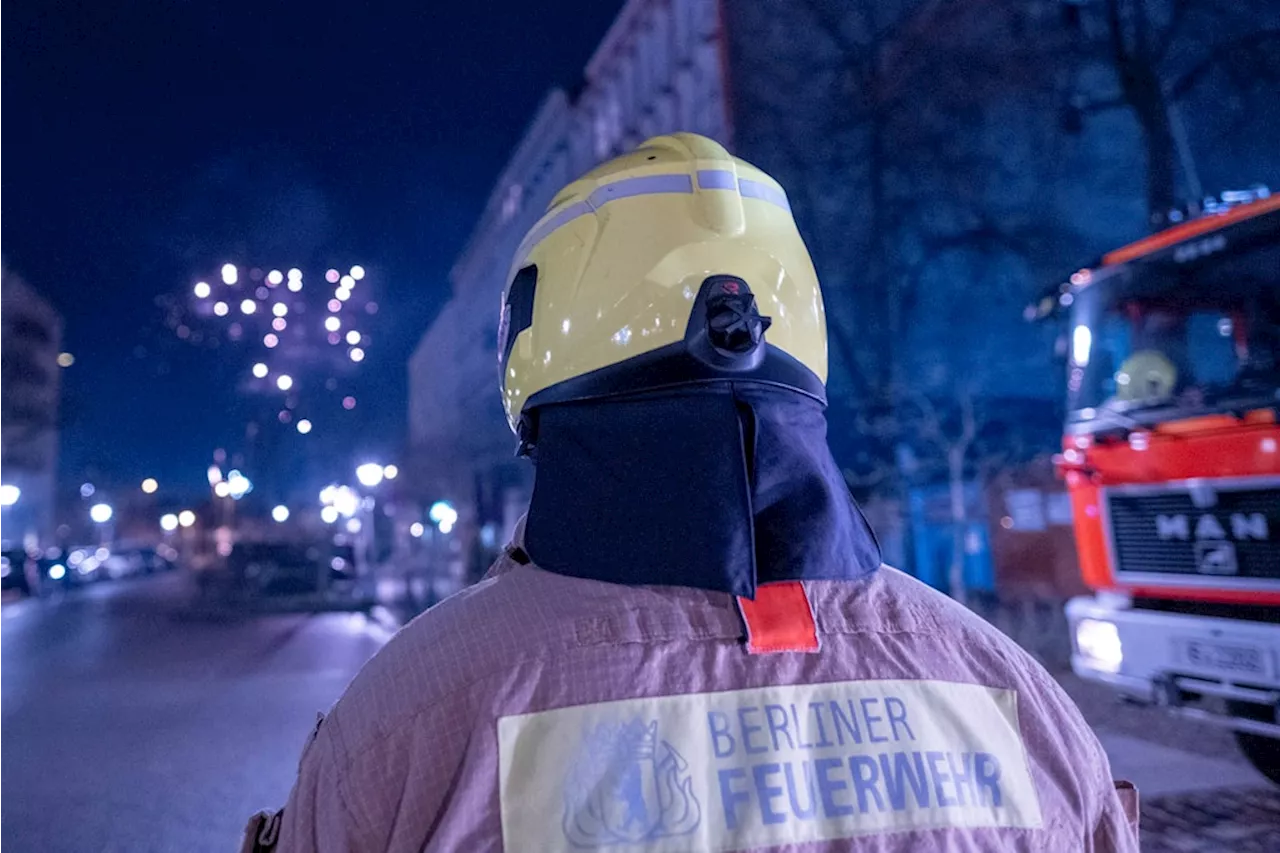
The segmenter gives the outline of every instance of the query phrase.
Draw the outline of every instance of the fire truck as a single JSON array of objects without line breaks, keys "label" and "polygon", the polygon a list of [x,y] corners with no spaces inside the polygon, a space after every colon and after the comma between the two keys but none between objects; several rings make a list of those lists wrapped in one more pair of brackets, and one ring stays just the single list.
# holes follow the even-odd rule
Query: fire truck
[{"label": "fire truck", "polygon": [[1280,255],[1280,197],[1260,189],[1225,195],[1204,212],[1113,252],[1072,274],[1027,311],[1030,320],[1054,316],[1063,321],[1060,343],[1067,361],[1067,421],[1057,467],[1069,490],[1081,573],[1092,593],[1067,603],[1075,674],[1108,685],[1130,701],[1160,705],[1174,713],[1232,729],[1242,751],[1261,772],[1280,785]]}]

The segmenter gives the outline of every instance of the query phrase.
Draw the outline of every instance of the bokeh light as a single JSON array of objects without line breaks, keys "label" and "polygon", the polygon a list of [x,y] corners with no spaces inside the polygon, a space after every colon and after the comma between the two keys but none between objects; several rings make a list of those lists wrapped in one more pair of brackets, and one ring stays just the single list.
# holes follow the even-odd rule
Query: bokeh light
[{"label": "bokeh light", "polygon": [[347,333],[346,338],[347,343],[354,346],[360,343],[361,339],[361,335],[357,330],[352,330]]},{"label": "bokeh light", "polygon": [[202,281],[195,283],[194,290],[194,294],[197,298],[202,299],[209,297],[211,294],[212,290],[210,286],[207,282]]},{"label": "bokeh light", "polygon": [[349,352],[350,359],[354,362],[361,362],[365,356],[364,350],[358,347],[353,347]]},{"label": "bokeh light", "polygon": [[335,313],[341,310],[342,304],[341,300],[334,299],[330,299],[327,305],[329,311]]},{"label": "bokeh light", "polygon": [[272,270],[267,276],[267,281],[270,285],[275,286],[283,282],[284,278],[283,274],[278,270]]},{"label": "bokeh light", "polygon": [[213,308],[214,314],[220,317],[228,315],[229,307],[227,303],[222,301],[219,301],[215,303]]},{"label": "bokeh light", "polygon": [[141,490],[146,494],[154,494],[158,489],[158,483],[156,479],[152,478],[145,478],[141,484]]},{"label": "bokeh light", "polygon": [[341,276],[340,283],[341,287],[349,290],[354,287],[355,280],[351,275]]},{"label": "bokeh light", "polygon": [[238,279],[238,270],[234,264],[228,263],[221,268],[221,275],[223,282],[227,285],[233,285],[237,283]]},{"label": "bokeh light", "polygon": [[246,315],[251,315],[256,312],[257,304],[251,299],[246,299],[241,302],[240,307],[241,312]]},{"label": "bokeh light", "polygon": [[179,527],[179,520],[177,515],[171,513],[160,516],[160,525],[163,531],[168,532],[173,532]]},{"label": "bokeh light", "polygon": [[391,464],[384,466],[383,471],[385,478],[389,480],[394,480],[398,475],[398,466]]},{"label": "bokeh light", "polygon": [[351,292],[348,288],[340,287],[335,290],[335,298],[343,302],[347,301],[351,297]]},{"label": "bokeh light", "polygon": [[288,391],[293,387],[294,381],[287,373],[277,377],[276,384],[279,389],[283,391]]},{"label": "bokeh light", "polygon": [[348,396],[343,399],[342,405],[344,409],[349,410],[353,410],[356,406],[356,399],[352,396]]},{"label": "bokeh light", "polygon": [[288,306],[282,302],[278,302],[273,305],[272,312],[277,317],[285,317],[289,311]]},{"label": "bokeh light", "polygon": [[277,505],[272,509],[271,514],[274,521],[278,523],[283,523],[288,520],[290,513],[288,508],[283,505]]},{"label": "bokeh light", "polygon": [[260,379],[266,377],[269,372],[268,366],[264,363],[259,362],[254,365],[252,369],[252,372],[255,377]]},{"label": "bokeh light", "polygon": [[383,481],[385,474],[383,466],[376,463],[364,463],[357,467],[356,474],[358,481],[363,485],[370,488],[376,487]]},{"label": "bokeh light", "polygon": [[325,277],[328,282],[332,284],[338,282],[340,278],[340,274],[338,270],[334,269],[329,269],[326,273]]},{"label": "bokeh light", "polygon": [[297,431],[301,434],[305,435],[310,433],[312,429],[312,424],[310,420],[306,419],[300,419],[296,425]]},{"label": "bokeh light", "polygon": [[285,330],[288,324],[286,319],[282,317],[275,317],[272,322],[272,327],[274,331],[281,332]]},{"label": "bokeh light", "polygon": [[183,510],[178,514],[177,519],[181,527],[188,528],[194,526],[196,519],[196,514],[190,510]]},{"label": "bokeh light", "polygon": [[279,343],[279,339],[274,333],[269,333],[264,336],[263,342],[265,347],[270,348],[276,347]]},{"label": "bokeh light", "polygon": [[355,280],[359,280],[363,279],[365,275],[365,271],[363,267],[359,265],[355,265],[350,270],[350,276]]}]

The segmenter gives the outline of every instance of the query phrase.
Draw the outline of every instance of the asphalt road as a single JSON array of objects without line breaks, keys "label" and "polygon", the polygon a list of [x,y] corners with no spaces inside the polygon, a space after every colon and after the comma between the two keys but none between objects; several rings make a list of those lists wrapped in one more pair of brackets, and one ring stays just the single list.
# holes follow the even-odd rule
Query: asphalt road
[{"label": "asphalt road", "polygon": [[262,616],[240,619],[197,618],[188,612],[186,578],[174,575],[98,585],[57,600],[25,600],[3,606],[0,681],[3,783],[0,789],[0,846],[7,851],[114,851],[235,851],[245,819],[259,808],[283,804],[290,788],[302,745],[319,712],[332,704],[361,665],[385,640],[385,631],[356,614]]}]

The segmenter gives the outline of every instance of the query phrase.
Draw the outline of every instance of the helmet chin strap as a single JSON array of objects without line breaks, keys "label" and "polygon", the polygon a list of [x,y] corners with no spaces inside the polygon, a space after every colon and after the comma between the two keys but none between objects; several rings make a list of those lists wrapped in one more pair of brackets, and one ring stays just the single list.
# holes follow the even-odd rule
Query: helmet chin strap
[{"label": "helmet chin strap", "polygon": [[753,598],[758,584],[787,580],[854,579],[874,572],[880,565],[879,546],[848,491],[827,447],[822,404],[801,393],[752,383],[725,382],[717,385],[659,391],[625,397],[550,405],[539,408],[535,485],[525,532],[525,549],[538,567],[562,574],[630,585],[671,585],[700,588]]}]

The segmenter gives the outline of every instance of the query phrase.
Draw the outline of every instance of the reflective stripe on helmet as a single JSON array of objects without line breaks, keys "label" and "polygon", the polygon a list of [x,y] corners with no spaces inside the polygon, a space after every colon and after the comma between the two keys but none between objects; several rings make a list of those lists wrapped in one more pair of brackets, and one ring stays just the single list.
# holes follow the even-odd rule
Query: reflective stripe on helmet
[{"label": "reflective stripe on helmet", "polygon": [[[693,179],[686,173],[641,176],[624,179],[596,188],[586,200],[574,203],[547,218],[531,230],[517,251],[518,264],[523,264],[534,247],[550,234],[579,217],[593,212],[609,202],[631,197],[661,194],[693,194]],[[696,173],[700,189],[738,190],[743,197],[765,201],[791,212],[785,193],[765,183],[735,176],[733,172],[725,170],[700,170]]]}]

